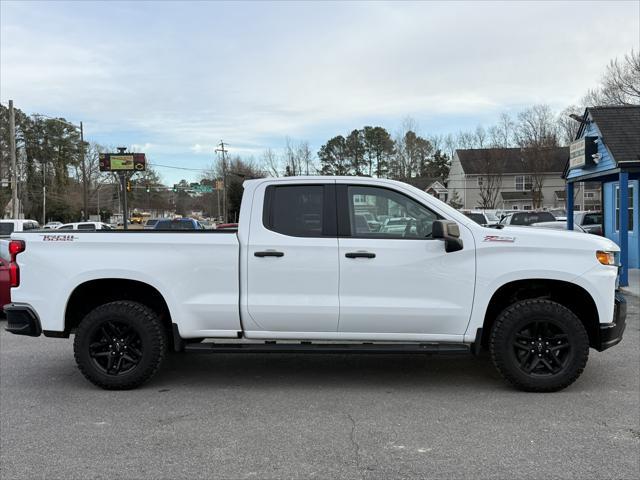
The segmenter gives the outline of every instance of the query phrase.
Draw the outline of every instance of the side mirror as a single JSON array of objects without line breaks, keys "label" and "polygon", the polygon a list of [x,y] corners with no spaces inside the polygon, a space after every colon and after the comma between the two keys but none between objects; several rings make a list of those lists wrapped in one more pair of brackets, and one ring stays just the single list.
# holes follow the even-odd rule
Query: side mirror
[{"label": "side mirror", "polygon": [[437,220],[433,222],[432,233],[432,237],[435,239],[442,239],[445,243],[445,251],[449,253],[461,250],[463,249],[463,242],[460,236],[460,232],[459,227],[456,222],[448,220]]}]

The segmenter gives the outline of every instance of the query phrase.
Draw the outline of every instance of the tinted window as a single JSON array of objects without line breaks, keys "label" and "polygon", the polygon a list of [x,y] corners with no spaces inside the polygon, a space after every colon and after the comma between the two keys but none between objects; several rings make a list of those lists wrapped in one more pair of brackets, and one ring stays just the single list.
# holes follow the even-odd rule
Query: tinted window
[{"label": "tinted window", "polygon": [[195,226],[194,222],[188,219],[180,219],[176,220],[162,220],[157,222],[154,229],[159,230],[168,230],[172,231],[181,230],[195,230]]},{"label": "tinted window", "polygon": [[0,224],[0,235],[10,235],[14,230],[14,224],[11,222],[3,222],[1,223]]},{"label": "tinted window", "polygon": [[582,224],[585,225],[598,225],[602,224],[602,214],[600,213],[587,213],[589,214],[585,214]]},{"label": "tinted window", "polygon": [[150,219],[149,221],[148,219],[145,225],[148,226],[155,226],[158,222],[160,220],[156,219]]},{"label": "tinted window", "polygon": [[73,226],[71,225],[64,225],[60,227],[59,226],[58,230],[72,230],[73,228]]},{"label": "tinted window", "polygon": [[517,213],[513,214],[511,221],[511,225],[531,225],[532,223],[547,222],[552,222],[556,220],[552,214],[548,212],[529,212],[525,213]]},{"label": "tinted window", "polygon": [[[433,221],[439,218],[436,214],[412,199],[394,191],[382,188],[372,187],[349,186],[348,191],[348,202],[352,237],[387,238],[401,239],[406,238],[429,238],[431,234]],[[377,220],[381,215],[388,219],[383,223]],[[375,221],[369,221],[368,217],[372,217]]]},{"label": "tinted window", "polygon": [[312,237],[322,235],[323,201],[324,186],[320,185],[304,185],[300,186],[282,186],[272,187],[266,199],[269,204],[268,211],[268,217],[265,222],[266,227],[281,234],[293,236]]},{"label": "tinted window", "polygon": [[95,225],[93,224],[79,224],[77,227],[78,230],[90,230],[95,231],[96,229]]},{"label": "tinted window", "polygon": [[465,213],[466,216],[471,219],[475,222],[481,225],[483,225],[487,223],[486,219],[484,215],[485,214],[477,213]]}]

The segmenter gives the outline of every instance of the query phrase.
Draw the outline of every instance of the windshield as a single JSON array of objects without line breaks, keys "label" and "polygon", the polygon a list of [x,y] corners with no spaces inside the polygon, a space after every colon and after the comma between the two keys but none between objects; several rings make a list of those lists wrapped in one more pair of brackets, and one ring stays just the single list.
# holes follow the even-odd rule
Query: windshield
[{"label": "windshield", "polygon": [[154,226],[160,221],[157,219],[148,219],[145,225],[148,226]]},{"label": "windshield", "polygon": [[0,224],[0,235],[10,235],[14,230],[14,226],[13,222],[3,222],[1,223]]},{"label": "windshield", "polygon": [[484,214],[488,220],[493,221],[498,221],[498,218],[495,213],[491,212],[484,212]]}]

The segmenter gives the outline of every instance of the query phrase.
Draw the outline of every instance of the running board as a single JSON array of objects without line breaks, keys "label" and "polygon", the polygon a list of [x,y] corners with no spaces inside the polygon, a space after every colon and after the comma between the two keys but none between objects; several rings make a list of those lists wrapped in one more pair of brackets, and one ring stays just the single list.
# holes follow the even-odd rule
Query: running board
[{"label": "running board", "polygon": [[185,351],[195,353],[317,353],[323,353],[342,354],[346,353],[367,354],[405,354],[425,353],[429,354],[440,353],[448,354],[461,353],[471,353],[470,346],[465,344],[335,344],[301,343],[248,343],[244,344],[204,343],[185,344]]}]

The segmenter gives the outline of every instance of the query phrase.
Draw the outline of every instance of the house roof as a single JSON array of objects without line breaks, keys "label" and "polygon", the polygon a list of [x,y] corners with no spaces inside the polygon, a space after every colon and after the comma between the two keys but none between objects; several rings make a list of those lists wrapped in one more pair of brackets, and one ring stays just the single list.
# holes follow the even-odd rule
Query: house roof
[{"label": "house roof", "polygon": [[503,200],[511,201],[516,200],[533,200],[533,192],[529,191],[516,191],[506,192],[502,191],[501,194]]},{"label": "house roof", "polygon": [[606,106],[588,107],[587,110],[590,114],[592,119],[596,124],[602,134],[603,140],[617,163],[624,162],[640,162],[640,105],[629,105],[627,106]]},{"label": "house roof", "polygon": [[425,188],[425,191],[429,191],[432,190],[438,193],[444,193],[448,192],[448,190],[440,181],[436,181],[432,183],[432,184]]},{"label": "house roof", "polygon": [[412,177],[410,178],[398,179],[401,181],[409,184],[424,191],[435,182],[441,179],[437,177]]},{"label": "house roof", "polygon": [[[527,154],[535,155],[535,150],[531,149],[511,148],[490,148],[486,149],[457,149],[456,153],[465,174],[476,175],[510,173],[508,174],[529,173],[535,170],[533,163],[527,161]],[[558,173],[562,172],[569,156],[569,147],[551,147],[543,150],[546,155],[545,160],[545,169],[550,173]]]}]

